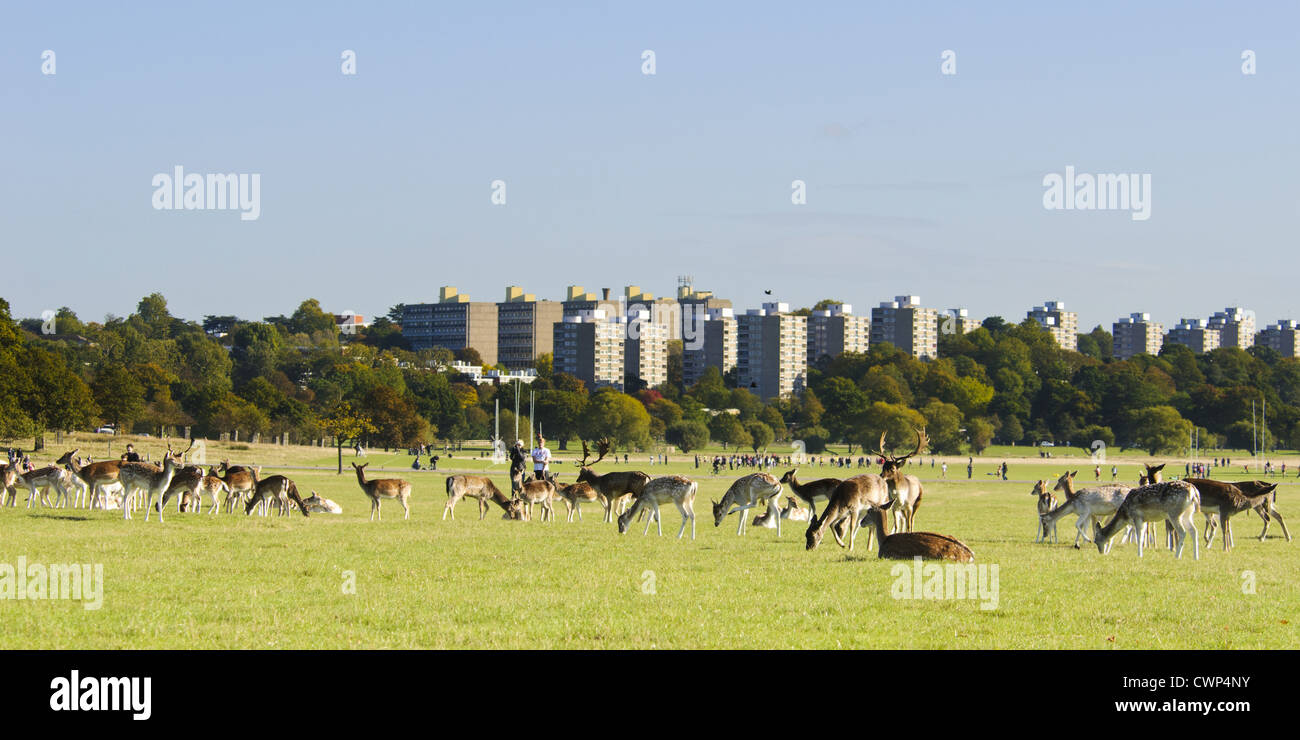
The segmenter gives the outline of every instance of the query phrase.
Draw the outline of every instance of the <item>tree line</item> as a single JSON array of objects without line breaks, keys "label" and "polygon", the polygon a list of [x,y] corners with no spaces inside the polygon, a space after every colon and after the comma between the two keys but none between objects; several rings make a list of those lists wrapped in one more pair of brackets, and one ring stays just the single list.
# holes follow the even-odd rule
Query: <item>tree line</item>
[{"label": "tree line", "polygon": [[808,452],[819,453],[834,444],[851,456],[873,450],[884,431],[895,446],[908,444],[914,428],[925,427],[934,453],[978,454],[991,444],[1070,444],[1087,448],[1095,441],[1159,454],[1185,449],[1195,429],[1203,448],[1252,448],[1251,401],[1268,406],[1266,445],[1300,448],[1300,361],[1263,348],[1223,348],[1198,356],[1182,345],[1167,345],[1158,357],[1142,355],[1120,362],[1111,357],[1111,335],[1099,327],[1079,337],[1079,351],[1064,350],[1032,319],[1015,325],[993,316],[969,334],[941,335],[937,360],[923,362],[884,342],[863,353],[818,358],[808,369],[805,391],[796,397],[763,401],[715,368],[690,387],[682,387],[681,342],[670,343],[668,382],[653,388],[628,377],[629,394],[610,388],[591,389],[575,377],[553,371],[550,355],[538,357],[536,381],[528,384],[473,385],[444,369],[454,360],[482,362],[474,349],[410,351],[399,330],[400,305],[355,334],[340,334],[334,319],[315,299],[304,300],[291,315],[252,320],[212,315],[197,323],[172,316],[162,295],[144,297],[130,316],[85,323],[66,307],[52,321],[12,318],[8,303],[0,298],[0,440],[41,439],[48,431],[86,429],[104,422],[122,431],[153,434],[189,427],[195,436],[285,436],[292,442],[326,441],[394,447],[488,439],[495,434],[494,411],[499,401],[501,434],[513,435],[518,391],[521,429],[528,427],[529,390],[533,392],[535,425],[563,449],[573,440],[608,437],[622,450],[646,450],[664,442],[688,453],[714,443],[753,452],[801,440]]}]

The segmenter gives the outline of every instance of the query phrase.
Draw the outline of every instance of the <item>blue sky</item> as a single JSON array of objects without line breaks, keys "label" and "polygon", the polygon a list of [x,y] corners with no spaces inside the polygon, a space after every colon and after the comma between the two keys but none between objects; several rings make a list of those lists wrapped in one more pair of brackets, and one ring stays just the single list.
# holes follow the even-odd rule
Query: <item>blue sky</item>
[{"label": "blue sky", "polygon": [[[899,293],[919,294],[926,305],[1018,319],[1043,299],[1062,299],[1086,328],[1141,309],[1166,323],[1235,305],[1252,307],[1262,322],[1297,316],[1295,238],[1300,199],[1300,5],[1291,2],[999,3],[993,10],[970,3],[491,3],[224,3],[198,8],[142,3],[13,3],[0,12],[0,255],[0,291],[20,317],[68,304],[85,320],[129,313],[142,295],[160,290],[177,315],[234,314],[249,318],[289,312],[307,296],[338,312],[383,313],[391,304],[436,299],[438,285],[453,284],[476,299],[500,301],[509,283],[558,300],[567,284],[672,293],[679,273],[746,308],[759,305],[765,289],[797,306],[832,296],[861,312]],[[151,178],[178,165],[190,172],[261,173],[261,217],[242,222],[235,212],[153,210]],[[1150,173],[1153,185],[1151,219],[1139,222],[1118,211],[1046,211],[1042,178],[1069,165],[1088,173]],[[956,51],[957,75],[940,75],[940,53]],[[357,75],[340,74],[342,50],[357,52]],[[807,205],[790,203],[793,179],[807,182]],[[490,183],[506,181],[507,205],[493,206]],[[56,51],[56,75],[40,73],[44,49]],[[1244,49],[1256,52],[1257,75],[1241,74]],[[655,50],[656,75],[640,73],[644,49]]]}]

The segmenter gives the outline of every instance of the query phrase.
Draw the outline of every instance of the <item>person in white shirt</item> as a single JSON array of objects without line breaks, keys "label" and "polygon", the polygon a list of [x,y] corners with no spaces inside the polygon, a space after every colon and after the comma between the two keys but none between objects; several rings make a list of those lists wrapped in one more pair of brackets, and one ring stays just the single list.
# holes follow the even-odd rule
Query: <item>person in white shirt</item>
[{"label": "person in white shirt", "polygon": [[532,450],[531,455],[534,465],[535,480],[544,480],[551,458],[550,450],[545,445],[544,437],[538,436],[537,441],[537,446]]}]

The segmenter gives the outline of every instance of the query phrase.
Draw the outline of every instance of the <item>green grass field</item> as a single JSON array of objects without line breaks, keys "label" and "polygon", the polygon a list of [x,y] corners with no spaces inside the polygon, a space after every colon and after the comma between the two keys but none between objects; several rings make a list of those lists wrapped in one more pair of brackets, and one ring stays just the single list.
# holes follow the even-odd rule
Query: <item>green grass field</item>
[{"label": "green grass field", "polygon": [[[978,563],[998,566],[998,608],[985,610],[979,600],[910,600],[891,597],[893,561],[881,561],[865,549],[865,532],[851,556],[828,536],[818,551],[805,551],[802,523],[788,522],[779,540],[775,531],[755,527],[738,539],[735,514],[715,529],[709,506],[742,471],[707,477],[679,453],[667,468],[634,457],[628,468],[688,474],[700,480],[696,541],[674,539],[681,517],[671,508],[664,509],[664,537],[642,536],[640,523],[622,537],[589,505],[582,523],[503,522],[496,507],[480,522],[474,500],[461,502],[455,521],[443,521],[444,472],[393,472],[414,481],[411,519],[403,522],[399,504],[386,503],[383,522],[368,522],[369,506],[352,475],[323,470],[287,470],[305,497],[312,489],[344,506],[344,514],[262,518],[168,512],[166,522],[123,521],[120,512],[20,508],[0,509],[0,563],[103,563],[103,607],[93,611],[72,600],[2,600],[0,648],[787,648],[1295,648],[1300,601],[1300,544],[1286,542],[1275,523],[1265,543],[1256,539],[1262,523],[1253,513],[1235,518],[1236,549],[1202,548],[1200,561],[1153,548],[1139,561],[1134,545],[1117,545],[1109,555],[1073,547],[1073,516],[1060,521],[1061,545],[1034,544],[1035,501],[1025,480],[1058,475],[1064,464],[1012,458],[1010,483],[986,475],[1000,459],[984,457],[970,482],[954,461],[944,482],[928,464],[919,471],[927,486],[916,529],[956,535],[974,549]],[[333,450],[278,448],[280,464],[331,465]],[[372,466],[408,467],[408,455],[371,452]],[[1297,512],[1295,484],[1281,486],[1277,508]],[[479,469],[487,464],[468,451],[441,465]],[[861,473],[812,467],[803,478]],[[1136,478],[1136,462],[1123,463],[1120,479]],[[271,453],[254,449],[243,453],[269,461]],[[558,466],[572,480],[573,465]]]}]

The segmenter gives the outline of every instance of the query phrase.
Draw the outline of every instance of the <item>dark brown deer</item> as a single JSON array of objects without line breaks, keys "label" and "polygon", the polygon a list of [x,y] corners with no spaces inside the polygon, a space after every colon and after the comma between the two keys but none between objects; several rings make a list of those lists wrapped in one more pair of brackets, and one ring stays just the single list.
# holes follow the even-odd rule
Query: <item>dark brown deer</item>
[{"label": "dark brown deer", "polygon": [[578,464],[579,470],[577,481],[589,484],[608,501],[604,522],[611,522],[616,511],[629,499],[639,498],[646,485],[651,479],[646,473],[638,471],[612,472],[597,476],[590,468],[605,458],[612,446],[607,437],[597,441],[597,449],[599,456],[595,461],[589,462],[590,452],[586,440],[583,441],[583,458]]},{"label": "dark brown deer", "polygon": [[[1264,522],[1264,526],[1259,536],[1260,541],[1265,541],[1271,518],[1276,518],[1283,531],[1285,539],[1290,542],[1292,538],[1281,514],[1276,507],[1276,491],[1274,491],[1269,501],[1262,503],[1254,509]],[[1254,481],[1242,481],[1235,484],[1246,494],[1251,496],[1253,491],[1257,491],[1270,484],[1258,480]]]},{"label": "dark brown deer", "polygon": [[814,520],[816,516],[816,501],[829,501],[836,489],[844,481],[836,478],[823,478],[804,485],[798,481],[796,476],[797,468],[784,474],[779,482],[790,486],[792,492],[810,506],[811,511],[810,520]]},{"label": "dark brown deer", "polygon": [[940,559],[966,563],[974,562],[974,553],[968,546],[951,536],[927,532],[902,532],[888,535],[884,535],[884,512],[896,504],[895,500],[891,499],[880,507],[870,507],[866,517],[870,527],[877,532],[879,541],[879,557],[885,559],[911,559],[919,557],[925,559]]},{"label": "dark brown deer", "polygon": [[264,500],[268,501],[278,501],[281,517],[289,514],[289,500],[293,501],[304,516],[309,518],[309,509],[301,498],[294,482],[283,475],[273,475],[265,479],[258,480],[253,493],[245,505],[245,514],[247,515]]},{"label": "dark brown deer", "polygon": [[1276,488],[1278,484],[1262,484],[1262,488],[1254,485],[1247,486],[1252,493],[1247,493],[1243,486],[1260,482],[1248,481],[1236,484],[1208,479],[1188,478],[1185,481],[1195,486],[1200,495],[1201,509],[1206,519],[1206,532],[1205,537],[1207,548],[1211,545],[1217,527],[1216,516],[1223,526],[1223,543],[1225,552],[1235,545],[1231,525],[1231,517],[1238,513],[1254,509],[1267,504],[1269,496]]}]

